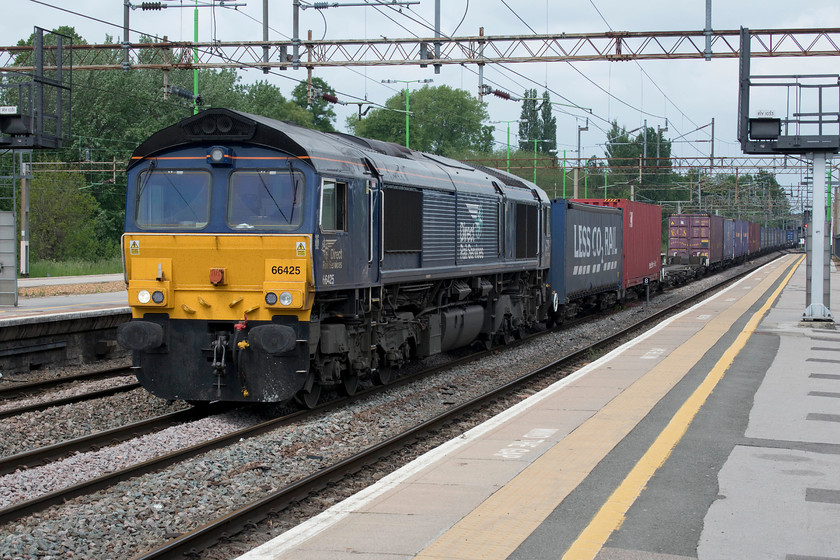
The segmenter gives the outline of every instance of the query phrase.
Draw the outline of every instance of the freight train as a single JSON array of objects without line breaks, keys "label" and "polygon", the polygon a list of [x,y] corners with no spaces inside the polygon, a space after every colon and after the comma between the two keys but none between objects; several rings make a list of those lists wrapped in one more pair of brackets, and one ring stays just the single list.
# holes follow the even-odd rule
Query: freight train
[{"label": "freight train", "polygon": [[774,249],[794,247],[794,231],[771,227],[764,227],[757,223],[733,219],[726,219],[720,216],[709,214],[676,214],[668,218],[668,240],[666,262],[669,283],[675,283],[724,268],[742,262],[751,257]]},{"label": "freight train", "polygon": [[190,401],[286,402],[294,399],[307,408],[316,405],[323,386],[353,395],[362,381],[384,384],[406,362],[475,343],[490,346],[510,340],[537,326],[559,322],[584,310],[599,310],[661,282],[661,208],[631,201],[553,201],[536,185],[505,172],[408,149],[395,144],[338,133],[323,133],[254,115],[223,109],[210,109],[157,132],[135,149],[127,170],[126,216],[122,247],[132,320],[118,327],[118,342],[132,351],[137,378],[146,389],[164,399]]}]

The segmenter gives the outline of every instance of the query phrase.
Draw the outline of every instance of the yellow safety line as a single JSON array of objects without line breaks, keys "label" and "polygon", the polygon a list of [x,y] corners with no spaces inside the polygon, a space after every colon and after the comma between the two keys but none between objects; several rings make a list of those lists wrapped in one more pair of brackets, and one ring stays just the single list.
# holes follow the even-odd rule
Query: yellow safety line
[{"label": "yellow safety line", "polygon": [[664,464],[715,387],[748,341],[763,317],[787,284],[804,257],[800,257],[782,282],[765,303],[750,319],[735,341],[724,353],[705,379],[678,411],[655,441],[563,556],[562,560],[593,560],[612,533],[621,526],[629,509],[639,496],[656,470]]}]

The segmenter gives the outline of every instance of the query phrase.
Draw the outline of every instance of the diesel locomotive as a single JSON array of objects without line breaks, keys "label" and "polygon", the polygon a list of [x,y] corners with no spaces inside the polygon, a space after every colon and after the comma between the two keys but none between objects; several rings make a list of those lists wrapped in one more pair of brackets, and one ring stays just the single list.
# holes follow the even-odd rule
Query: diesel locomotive
[{"label": "diesel locomotive", "polygon": [[[125,228],[122,247],[132,320],[118,328],[118,342],[133,351],[134,368],[141,384],[158,397],[196,402],[217,401],[285,402],[294,398],[307,407],[317,403],[322,386],[353,394],[362,379],[384,384],[405,362],[477,342],[490,345],[516,337],[526,329],[557,316],[570,298],[548,282],[552,249],[550,200],[542,189],[511,174],[407,149],[399,145],[337,133],[328,134],[254,115],[225,109],[209,109],[155,133],[136,149],[128,166]],[[620,237],[585,227],[578,242],[591,261],[620,253]],[[602,290],[582,280],[574,295],[587,296]],[[609,264],[610,284],[620,285],[620,263]]]},{"label": "diesel locomotive", "polygon": [[157,132],[136,149],[127,168],[126,215],[122,249],[132,320],[118,327],[118,343],[132,350],[135,373],[144,388],[164,399],[190,401],[286,402],[295,399],[306,408],[316,405],[323,387],[353,395],[361,381],[384,384],[407,362],[475,343],[491,346],[508,341],[535,327],[553,324],[583,312],[593,312],[784,245],[784,231],[707,215],[670,217],[667,267],[662,267],[662,215],[660,206],[625,200],[552,200],[536,185],[506,172],[416,151],[395,144],[338,133],[324,133],[254,115],[223,109],[210,109]]}]

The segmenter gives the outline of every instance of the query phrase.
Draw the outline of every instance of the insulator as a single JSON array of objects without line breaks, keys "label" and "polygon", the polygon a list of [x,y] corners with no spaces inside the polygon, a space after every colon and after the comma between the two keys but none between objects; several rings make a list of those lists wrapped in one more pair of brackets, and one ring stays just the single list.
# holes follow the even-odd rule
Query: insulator
[{"label": "insulator", "polygon": [[337,96],[327,93],[323,93],[322,95],[321,93],[321,98],[331,103],[337,104],[339,101],[337,97]]},{"label": "insulator", "polygon": [[190,99],[193,97],[192,93],[185,89],[181,88],[177,86],[171,86],[171,92],[176,95],[183,98]]},{"label": "insulator", "polygon": [[496,96],[503,99],[509,100],[511,99],[511,95],[509,93],[496,89],[491,93]]},{"label": "insulator", "polygon": [[329,2],[323,1],[317,1],[313,2],[312,7],[316,9],[325,9],[329,7]]},{"label": "insulator", "polygon": [[167,7],[161,2],[142,2],[140,6],[141,10],[148,11],[153,10],[157,11],[163,9],[161,8]]}]

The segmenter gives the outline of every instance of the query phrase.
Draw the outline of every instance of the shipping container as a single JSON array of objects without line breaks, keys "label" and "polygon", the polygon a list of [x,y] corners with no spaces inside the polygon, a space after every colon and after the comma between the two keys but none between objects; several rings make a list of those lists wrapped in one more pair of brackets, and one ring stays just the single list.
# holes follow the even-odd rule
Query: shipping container
[{"label": "shipping container", "polygon": [[724,262],[730,262],[735,260],[735,220],[729,219],[725,219],[723,225],[723,258]]},{"label": "shipping container", "polygon": [[687,264],[699,264],[712,265],[719,264],[723,257],[723,217],[704,214],[680,214],[669,217],[669,232],[668,255],[671,262]]},{"label": "shipping container", "polygon": [[552,201],[551,218],[552,242],[551,247],[551,264],[549,279],[551,290],[557,294],[560,304],[565,304],[574,299],[603,292],[620,290],[622,266],[622,210],[615,208],[607,208],[581,204],[562,199]]},{"label": "shipping container", "polygon": [[661,272],[661,239],[662,213],[661,206],[622,199],[580,199],[575,202],[622,209],[623,215],[622,258],[622,288],[626,290],[634,286],[643,285],[646,277],[650,283],[659,281]]},{"label": "shipping container", "polygon": [[748,241],[749,233],[749,222],[741,220],[735,220],[735,253],[736,261],[745,258],[749,251]]},{"label": "shipping container", "polygon": [[749,222],[748,226],[749,230],[748,235],[748,255],[754,255],[759,253],[761,247],[760,228],[760,224],[752,222]]}]

